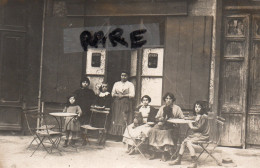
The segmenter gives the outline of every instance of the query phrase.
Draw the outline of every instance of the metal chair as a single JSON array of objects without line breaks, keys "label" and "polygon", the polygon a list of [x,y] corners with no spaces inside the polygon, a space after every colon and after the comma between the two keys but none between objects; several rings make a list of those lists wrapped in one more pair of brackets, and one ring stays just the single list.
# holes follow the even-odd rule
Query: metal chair
[{"label": "metal chair", "polygon": [[[211,140],[207,141],[199,141],[195,143],[197,145],[201,147],[202,149],[202,150],[198,156],[197,155],[197,160],[199,159],[204,152],[206,152],[207,156],[204,160],[206,160],[209,156],[214,159],[219,166],[223,165],[222,164],[213,154],[217,146],[218,146],[221,139],[221,135],[224,125],[224,123],[225,119],[221,117],[217,116],[215,120],[215,125],[218,131],[218,136],[216,141]],[[213,148],[211,149],[207,148],[210,146],[208,145],[213,145]]]},{"label": "metal chair", "polygon": [[[35,142],[36,142],[38,146],[39,143],[37,139],[38,139],[37,134],[36,136],[36,131],[45,130],[46,128],[51,129],[55,127],[55,125],[41,125],[42,116],[38,111],[38,107],[31,107],[29,108],[24,108],[23,111],[24,116],[28,131],[29,131],[33,138],[28,147],[27,148],[27,149],[31,147],[34,141]],[[31,119],[30,121],[28,120]],[[37,122],[39,123],[34,123]]]},{"label": "metal chair", "polygon": [[128,135],[129,135],[131,140],[132,140],[133,144],[130,149],[129,148],[130,153],[136,150],[145,158],[146,158],[146,157],[139,147],[144,144],[146,139],[145,136],[141,137],[139,138],[141,139],[136,139],[132,137],[130,131],[129,132],[127,121],[125,121],[126,127],[126,131],[127,129]]},{"label": "metal chair", "polygon": [[[81,128],[83,128],[85,130],[84,135],[84,140],[86,140],[86,142],[90,144],[87,134],[88,132],[88,130],[94,131],[98,131],[99,132],[98,143],[100,145],[105,145],[105,136],[107,132],[106,128],[107,120],[109,112],[110,109],[104,109],[92,107],[90,110],[91,110],[91,115],[90,119],[89,124],[85,125],[82,125]],[[104,115],[105,117],[103,121],[103,122],[96,116],[98,115]],[[84,142],[83,145],[85,145]]]},{"label": "metal chair", "polygon": [[[41,144],[45,150],[46,150],[48,154],[53,153],[53,149],[56,149],[61,156],[61,152],[58,148],[61,139],[62,133],[62,132],[52,130],[52,128],[47,123],[47,114],[41,114],[42,116],[42,122],[44,123],[43,128],[46,128],[44,129],[38,129],[35,133],[35,134],[37,138],[40,142],[39,142],[37,147],[33,152],[31,156],[37,151],[40,146]],[[49,144],[51,144],[50,151],[48,150],[46,145],[44,145],[48,143]]]},{"label": "metal chair", "polygon": [[[48,153],[52,153],[53,149],[57,149],[61,156],[60,150],[58,149],[59,141],[60,143],[61,132],[56,131],[52,130],[55,128],[55,125],[46,124],[48,123],[48,114],[43,113],[43,107],[42,107],[40,112],[38,111],[38,107],[28,108],[25,107],[23,110],[27,126],[29,131],[33,137],[33,138],[28,147],[26,148],[30,148],[34,141],[35,142],[37,143],[37,147],[36,148],[31,155],[32,157],[34,154],[39,148],[41,145],[47,152]],[[47,148],[46,144],[51,144],[50,151]],[[36,121],[37,119],[37,124],[34,123],[34,126],[31,125],[33,125],[33,121]],[[32,121],[28,121],[30,117]]]}]

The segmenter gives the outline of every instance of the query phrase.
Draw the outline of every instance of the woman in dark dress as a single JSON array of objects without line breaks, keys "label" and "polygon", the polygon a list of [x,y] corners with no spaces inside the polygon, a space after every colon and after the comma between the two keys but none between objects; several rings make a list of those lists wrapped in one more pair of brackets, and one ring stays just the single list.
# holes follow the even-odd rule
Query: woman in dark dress
[{"label": "woman in dark dress", "polygon": [[[86,77],[85,77],[81,79],[80,84],[80,89],[76,89],[78,90],[74,91],[74,94],[77,98],[77,103],[80,107],[82,111],[82,114],[80,118],[79,119],[80,125],[84,125],[89,123],[91,114],[90,108],[92,104],[93,104],[95,100],[95,96],[94,91],[88,88],[90,84],[90,80]],[[83,145],[86,145],[86,135],[82,129],[81,135],[83,142],[82,146]]]},{"label": "woman in dark dress", "polygon": [[80,107],[82,111],[82,115],[79,119],[81,125],[88,124],[91,114],[90,108],[93,103],[94,105],[95,97],[94,91],[88,88],[90,84],[90,80],[86,77],[84,77],[80,82],[80,89],[78,89],[73,93],[75,94],[77,98],[77,102]]}]

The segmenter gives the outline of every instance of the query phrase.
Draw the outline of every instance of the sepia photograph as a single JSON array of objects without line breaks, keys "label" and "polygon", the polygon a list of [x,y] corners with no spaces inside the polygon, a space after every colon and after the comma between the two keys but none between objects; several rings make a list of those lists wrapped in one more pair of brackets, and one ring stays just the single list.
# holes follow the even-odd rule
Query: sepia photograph
[{"label": "sepia photograph", "polygon": [[260,168],[260,0],[0,0],[0,168],[172,168],[250,168]]}]

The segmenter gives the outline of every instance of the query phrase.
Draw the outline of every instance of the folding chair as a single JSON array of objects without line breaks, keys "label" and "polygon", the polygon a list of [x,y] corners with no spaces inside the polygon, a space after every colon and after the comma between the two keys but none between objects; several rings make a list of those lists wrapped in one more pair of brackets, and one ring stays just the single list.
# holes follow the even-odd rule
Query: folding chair
[{"label": "folding chair", "polygon": [[129,134],[131,141],[132,139],[133,144],[129,150],[130,150],[130,152],[134,150],[138,150],[141,155],[145,158],[146,158],[142,151],[141,151],[139,147],[143,144],[144,144],[145,140],[146,140],[144,136],[142,137],[139,138],[141,139],[136,139],[132,137],[128,128],[127,120],[126,122],[125,120],[126,128],[127,132],[128,130],[128,136]]},{"label": "folding chair", "polygon": [[[59,143],[62,135],[62,133],[57,131],[52,130],[52,126],[48,125],[47,122],[47,114],[41,114],[42,118],[42,123],[44,123],[44,125],[42,127],[45,129],[38,129],[35,133],[36,136],[39,141],[39,142],[36,149],[33,152],[31,156],[36,152],[41,145],[43,146],[43,147],[47,152],[47,154],[50,153],[48,154],[52,153],[53,149],[56,149],[61,156],[61,152],[58,148]],[[50,151],[47,148],[46,143],[47,143],[51,144]]]},{"label": "folding chair", "polygon": [[[202,150],[198,156],[197,159],[197,161],[204,152],[208,153],[207,154],[207,157],[203,160],[206,160],[208,157],[209,156],[214,159],[219,166],[223,165],[222,164],[213,154],[217,146],[218,146],[221,139],[221,135],[224,125],[224,123],[225,119],[221,117],[217,116],[217,118],[215,120],[215,125],[218,131],[218,136],[216,141],[211,140],[209,141],[199,141],[195,143],[197,145],[201,147],[202,149]],[[214,145],[215,146],[211,149],[208,148],[210,144]]]},{"label": "folding chair", "polygon": [[[97,109],[93,107],[89,110],[91,110],[91,115],[90,119],[89,124],[85,125],[82,125],[81,128],[83,128],[85,130],[84,135],[84,140],[87,140],[87,143],[91,144],[90,143],[87,135],[88,131],[88,130],[97,131],[99,132],[98,143],[100,145],[105,145],[105,136],[107,132],[106,128],[107,120],[109,112],[110,109]],[[105,118],[103,118],[103,120],[97,117],[97,115],[105,116]],[[85,145],[84,143],[83,145]]]},{"label": "folding chair", "polygon": [[[23,111],[26,123],[28,130],[32,136],[33,138],[32,140],[27,148],[27,149],[30,148],[34,141],[35,142],[36,142],[38,146],[39,143],[37,139],[38,139],[37,134],[36,136],[36,131],[43,130],[47,129],[45,128],[51,129],[55,127],[55,125],[40,125],[37,128],[37,124],[36,122],[41,120],[42,116],[40,115],[38,111],[38,107],[32,107],[28,108],[24,108]],[[40,122],[38,123],[40,124]]]}]

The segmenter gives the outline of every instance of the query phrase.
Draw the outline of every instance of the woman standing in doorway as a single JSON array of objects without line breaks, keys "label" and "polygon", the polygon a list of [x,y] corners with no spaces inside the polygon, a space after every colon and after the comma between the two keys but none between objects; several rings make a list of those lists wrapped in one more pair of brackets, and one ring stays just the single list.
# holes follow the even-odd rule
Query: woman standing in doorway
[{"label": "woman standing in doorway", "polygon": [[121,81],[116,82],[113,87],[112,92],[112,96],[114,100],[112,104],[112,117],[110,129],[109,133],[113,135],[117,135],[122,136],[125,130],[125,125],[126,127],[125,120],[128,124],[133,121],[132,120],[133,116],[132,105],[132,98],[134,98],[135,94],[135,89],[133,83],[129,82],[128,79],[129,74],[125,71],[121,71]]}]

